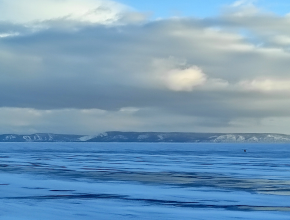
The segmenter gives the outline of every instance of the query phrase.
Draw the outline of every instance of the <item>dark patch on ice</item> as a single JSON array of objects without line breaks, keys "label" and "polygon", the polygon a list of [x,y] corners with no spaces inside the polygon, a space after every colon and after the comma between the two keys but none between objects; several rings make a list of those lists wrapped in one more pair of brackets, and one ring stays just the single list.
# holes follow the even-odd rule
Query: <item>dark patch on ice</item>
[{"label": "dark patch on ice", "polygon": [[57,192],[72,192],[77,190],[50,190],[48,191]]},{"label": "dark patch on ice", "polygon": [[23,187],[21,188],[28,189],[34,189],[39,190],[46,189],[48,188],[36,187]]},{"label": "dark patch on ice", "polygon": [[35,196],[19,197],[6,197],[1,199],[32,200],[43,200],[66,199],[80,200],[85,199],[109,199],[126,201],[131,202],[138,202],[145,203],[148,205],[157,206],[155,205],[162,206],[169,206],[186,208],[215,209],[223,209],[235,211],[241,210],[248,211],[281,211],[290,212],[290,206],[261,206],[239,205],[220,205],[206,204],[198,202],[186,202],[171,200],[152,199],[134,198],[130,198],[129,196],[113,194],[79,194],[61,195],[56,195]]}]

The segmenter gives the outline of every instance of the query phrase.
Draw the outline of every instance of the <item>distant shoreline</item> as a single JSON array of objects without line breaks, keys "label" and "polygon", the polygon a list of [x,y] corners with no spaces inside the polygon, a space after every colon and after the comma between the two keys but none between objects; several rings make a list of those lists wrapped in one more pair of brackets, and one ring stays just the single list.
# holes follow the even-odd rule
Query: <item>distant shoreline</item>
[{"label": "distant shoreline", "polygon": [[283,134],[269,133],[207,133],[185,132],[130,132],[111,131],[93,135],[79,135],[63,134],[41,133],[32,134],[28,135],[10,134],[4,134],[0,135],[0,142],[69,142],[104,142],[117,143],[121,142],[136,143],[290,143],[290,135]]}]

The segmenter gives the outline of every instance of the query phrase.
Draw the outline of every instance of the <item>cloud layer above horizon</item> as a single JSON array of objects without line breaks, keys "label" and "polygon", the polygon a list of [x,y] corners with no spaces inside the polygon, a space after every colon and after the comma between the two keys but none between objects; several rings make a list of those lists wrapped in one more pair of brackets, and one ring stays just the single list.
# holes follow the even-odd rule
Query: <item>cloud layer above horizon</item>
[{"label": "cloud layer above horizon", "polygon": [[262,10],[249,1],[238,1],[224,8],[218,16],[205,18],[185,17],[175,17],[160,19],[150,19],[147,13],[136,11],[129,7],[113,1],[99,0],[32,0],[29,5],[19,0],[0,0],[0,101],[0,133],[29,133],[40,132],[93,134],[110,130],[133,131],[181,131],[204,132],[271,132],[288,133],[290,118],[290,73],[290,15],[280,16]]}]

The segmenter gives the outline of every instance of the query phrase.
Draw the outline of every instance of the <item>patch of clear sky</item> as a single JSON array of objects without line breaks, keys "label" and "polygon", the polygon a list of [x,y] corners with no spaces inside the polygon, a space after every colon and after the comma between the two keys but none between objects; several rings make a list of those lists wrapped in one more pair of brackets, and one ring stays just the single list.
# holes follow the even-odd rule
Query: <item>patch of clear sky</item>
[{"label": "patch of clear sky", "polygon": [[[165,18],[174,16],[189,17],[198,17],[202,18],[206,17],[210,17],[218,15],[223,7],[233,4],[233,3],[237,1],[229,0],[204,0],[206,1],[198,0],[115,0],[126,5],[130,6],[135,9],[142,12],[147,12],[152,13],[152,18]],[[280,15],[284,15],[290,12],[290,1],[286,0],[252,0],[253,4],[262,9],[266,11],[274,13]]]}]

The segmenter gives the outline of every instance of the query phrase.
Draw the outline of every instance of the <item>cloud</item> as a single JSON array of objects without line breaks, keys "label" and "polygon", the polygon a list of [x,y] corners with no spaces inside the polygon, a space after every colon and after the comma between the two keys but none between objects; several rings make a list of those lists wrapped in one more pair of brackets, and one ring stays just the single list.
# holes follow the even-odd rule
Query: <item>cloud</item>
[{"label": "cloud", "polygon": [[258,1],[256,0],[239,0],[237,1],[236,1],[231,4],[230,3],[230,7],[236,7],[238,8],[246,6],[253,6],[254,8],[254,3]]},{"label": "cloud", "polygon": [[183,69],[173,69],[160,76],[159,75],[160,79],[167,89],[178,92],[183,91],[187,92],[191,92],[195,90],[218,90],[223,89],[229,86],[229,84],[226,80],[215,78],[209,78],[199,67],[195,66],[193,66]]},{"label": "cloud", "polygon": [[17,36],[20,34],[16,32],[9,32],[5,33],[4,31],[4,33],[0,33],[0,38],[12,37]]},{"label": "cloud", "polygon": [[[32,131],[70,133],[91,133],[108,130],[227,131],[245,131],[252,126],[259,130],[266,123],[270,131],[279,130],[276,123],[271,123],[277,127],[270,128],[270,123],[266,122],[270,117],[274,120],[290,117],[289,111],[290,103],[287,93],[289,82],[289,18],[276,16],[257,9],[254,13],[244,13],[245,4],[236,4],[234,11],[226,11],[218,17],[201,19],[191,18],[171,18],[159,20],[148,20],[144,14],[132,11],[126,7],[110,1],[39,1],[34,4],[28,5],[20,1],[16,3],[24,9],[18,16],[15,9],[15,1],[0,1],[0,67],[1,86],[0,101],[0,118],[8,118],[0,124],[0,129],[18,132]],[[41,11],[47,8],[46,13]],[[82,10],[75,11],[76,7]],[[38,12],[34,7],[40,8]]]},{"label": "cloud", "polygon": [[61,0],[63,1],[56,0],[31,0],[28,5],[27,2],[22,1],[18,1],[0,0],[0,13],[1,15],[0,20],[5,21],[24,24],[32,22],[66,18],[67,19],[85,21],[96,23],[109,23],[117,19],[115,16],[123,10],[127,9],[127,7],[118,3],[112,1],[96,0]]},{"label": "cloud", "polygon": [[122,108],[118,111],[125,113],[132,114],[137,112],[141,109],[133,107],[132,107],[124,107]]},{"label": "cloud", "polygon": [[178,59],[174,57],[170,57],[166,59],[155,59],[152,66],[154,70],[151,74],[146,75],[148,79],[143,79],[148,81],[160,88],[165,88],[172,91],[179,92],[190,92],[200,90],[211,90],[222,89],[228,86],[230,84],[225,80],[217,78],[211,78],[202,71],[202,69],[195,65],[189,65],[186,60]]},{"label": "cloud", "polygon": [[172,90],[177,91],[192,91],[195,87],[203,85],[206,81],[206,76],[202,71],[202,70],[195,66],[194,66],[187,69],[179,70],[180,69],[175,69],[168,72],[164,79],[164,81],[167,87]]},{"label": "cloud", "polygon": [[[138,109],[133,107],[125,108],[115,111],[106,111],[98,109],[67,109],[41,110],[26,108],[6,108],[0,108],[0,117],[3,119],[0,123],[0,133],[19,133],[23,134],[48,132],[51,133],[63,133],[63,131],[68,134],[85,134],[94,135],[104,131],[120,130],[125,131],[172,131],[170,127],[174,124],[176,131],[186,131],[190,127],[189,123],[202,123],[202,120],[185,116],[176,116],[171,120],[166,120],[173,115],[151,109]],[[213,125],[212,121],[210,124]]]},{"label": "cloud", "polygon": [[240,85],[244,90],[248,90],[266,92],[285,92],[290,91],[290,80],[284,80],[266,79],[254,79],[256,80],[248,81],[243,81],[239,83],[239,87]]},{"label": "cloud", "polygon": [[97,109],[69,109],[47,110],[41,110],[26,108],[0,108],[0,117],[3,117],[0,123],[0,133],[20,133],[24,134],[45,132],[56,133],[63,133],[63,131],[72,134],[96,134],[105,130],[130,130],[131,127],[138,127],[137,125],[141,124],[137,118],[127,112],[121,111],[109,112]]}]

